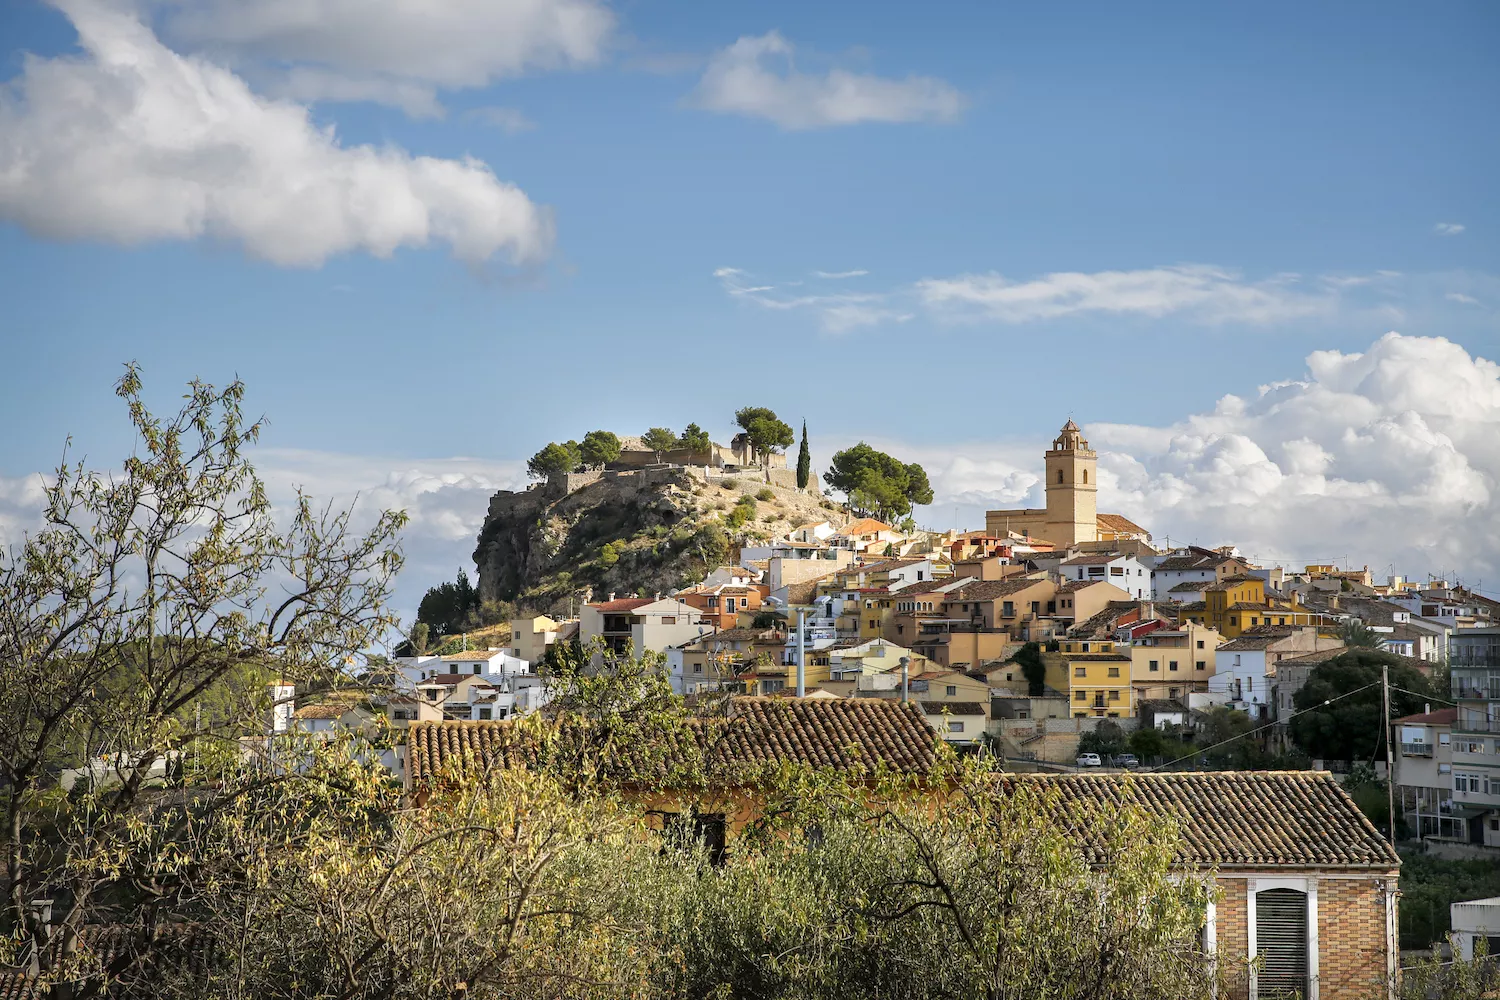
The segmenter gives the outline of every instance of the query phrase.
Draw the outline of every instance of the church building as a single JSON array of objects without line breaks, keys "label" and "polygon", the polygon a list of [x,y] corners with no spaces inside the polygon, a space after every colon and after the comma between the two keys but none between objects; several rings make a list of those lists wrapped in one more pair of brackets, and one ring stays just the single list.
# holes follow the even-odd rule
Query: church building
[{"label": "church building", "polygon": [[1060,548],[1086,543],[1134,540],[1149,541],[1150,533],[1122,515],[1097,513],[1097,455],[1082,436],[1080,429],[1070,418],[1045,454],[1045,509],[992,510],[986,512],[986,533],[992,536],[1005,537],[1008,531],[1051,542]]}]

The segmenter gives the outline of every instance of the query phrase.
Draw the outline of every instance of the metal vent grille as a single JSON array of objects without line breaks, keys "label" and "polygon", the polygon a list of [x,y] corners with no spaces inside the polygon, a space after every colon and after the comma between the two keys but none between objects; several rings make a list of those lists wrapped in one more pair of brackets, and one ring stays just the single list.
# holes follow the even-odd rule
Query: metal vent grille
[{"label": "metal vent grille", "polygon": [[1257,996],[1262,999],[1279,997],[1306,996],[1308,987],[1307,894],[1293,889],[1277,888],[1256,893],[1256,913],[1257,955],[1262,962],[1257,977]]}]

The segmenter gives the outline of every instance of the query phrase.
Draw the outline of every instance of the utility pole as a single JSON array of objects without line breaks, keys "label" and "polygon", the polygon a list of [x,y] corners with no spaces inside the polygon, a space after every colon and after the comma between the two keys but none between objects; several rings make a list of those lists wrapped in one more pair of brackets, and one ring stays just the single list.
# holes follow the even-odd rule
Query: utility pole
[{"label": "utility pole", "polygon": [[1394,782],[1393,753],[1391,737],[1390,702],[1389,690],[1388,665],[1382,664],[1382,673],[1383,728],[1385,740],[1387,770],[1386,781],[1387,787],[1389,836],[1390,842],[1394,845],[1396,841],[1396,830],[1394,822],[1395,811],[1394,806]]}]

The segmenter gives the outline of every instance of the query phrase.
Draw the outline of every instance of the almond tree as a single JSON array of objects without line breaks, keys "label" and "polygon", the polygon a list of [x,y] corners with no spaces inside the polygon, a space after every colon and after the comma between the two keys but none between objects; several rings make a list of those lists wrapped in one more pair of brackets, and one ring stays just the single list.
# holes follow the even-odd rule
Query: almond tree
[{"label": "almond tree", "polygon": [[[348,661],[397,624],[386,603],[401,560],[397,536],[405,515],[386,511],[367,533],[354,530],[349,509],[319,508],[302,493],[279,521],[246,453],[262,426],[242,417],[243,384],[190,383],[179,412],[163,419],[146,408],[139,370],[130,365],[116,387],[136,434],[136,447],[117,472],[101,473],[65,456],[46,488],[43,528],[0,557],[0,813],[4,858],[0,932],[45,977],[87,959],[84,925],[111,924],[131,937],[131,948],[113,948],[94,976],[71,991],[82,998],[149,957],[161,934],[183,912],[182,881],[169,874],[187,867],[194,847],[180,838],[191,812],[244,793],[246,787],[203,778],[207,767],[232,770],[249,738],[264,734],[270,705],[266,682],[280,678],[306,691],[346,684]],[[32,902],[51,900],[52,921]]]}]

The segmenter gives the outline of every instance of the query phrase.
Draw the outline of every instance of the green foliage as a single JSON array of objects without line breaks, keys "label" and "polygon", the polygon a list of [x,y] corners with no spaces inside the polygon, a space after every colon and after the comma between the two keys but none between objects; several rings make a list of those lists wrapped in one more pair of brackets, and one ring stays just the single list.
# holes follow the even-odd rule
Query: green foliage
[{"label": "green foliage", "polygon": [[796,469],[796,480],[798,489],[806,489],[811,478],[811,460],[808,442],[806,423],[804,419]]},{"label": "green foliage", "polygon": [[[1290,720],[1290,733],[1297,744],[1315,758],[1350,761],[1367,760],[1382,750],[1386,727],[1382,721],[1382,693],[1380,685],[1382,665],[1389,668],[1391,710],[1393,718],[1422,711],[1424,700],[1433,696],[1427,678],[1392,654],[1370,649],[1358,648],[1313,667],[1304,686],[1294,695],[1294,707],[1302,714]],[[1342,698],[1327,707],[1321,704],[1333,698]],[[1361,688],[1365,690],[1342,697]]]},{"label": "green foliage", "polygon": [[427,622],[417,621],[412,628],[408,639],[412,652],[416,655],[425,655],[430,637],[430,626]]},{"label": "green foliage", "polygon": [[583,461],[581,447],[574,442],[570,441],[562,444],[555,442],[550,443],[533,455],[527,462],[527,472],[531,478],[545,480],[574,471]]},{"label": "green foliage", "polygon": [[767,487],[758,491],[754,497],[758,500],[764,502],[775,501],[776,495],[772,489]]},{"label": "green foliage", "polygon": [[621,453],[621,446],[618,436],[611,432],[603,430],[595,430],[586,434],[579,448],[579,459],[582,464],[594,468],[600,468],[618,459]]},{"label": "green foliage", "polygon": [[1028,683],[1028,693],[1030,697],[1041,697],[1045,692],[1045,678],[1046,670],[1039,644],[1035,642],[1027,642],[1013,655],[1012,661],[1019,665]]},{"label": "green foliage", "polygon": [[1094,730],[1081,734],[1078,748],[1080,753],[1091,752],[1106,756],[1115,756],[1126,751],[1127,743],[1124,731],[1118,723],[1105,718],[1099,722]]},{"label": "green foliage", "polygon": [[613,565],[619,561],[620,552],[622,547],[614,542],[609,542],[601,546],[598,557],[600,564],[607,567]]},{"label": "green foliage", "polygon": [[1340,637],[1347,647],[1380,649],[1380,636],[1364,622],[1358,619],[1352,618],[1341,624],[1339,631]]},{"label": "green foliage", "polygon": [[1217,706],[1204,714],[1196,742],[1204,750],[1203,755],[1210,767],[1221,769],[1252,769],[1264,763],[1266,755],[1257,737],[1247,735],[1258,727],[1247,713],[1222,706]]},{"label": "green foliage", "polygon": [[676,443],[677,447],[688,450],[696,454],[704,454],[708,452],[712,443],[709,434],[695,423],[689,423]]},{"label": "green foliage", "polygon": [[429,588],[418,606],[417,621],[427,625],[439,634],[451,634],[464,628],[468,614],[480,606],[479,594],[471,585],[465,571],[461,567],[455,581]]},{"label": "green foliage", "polygon": [[905,464],[861,441],[856,446],[836,453],[824,480],[834,489],[845,494],[851,506],[857,513],[890,522],[909,516],[914,505],[930,504],[934,497],[925,469],[916,463]]},{"label": "green foliage", "polygon": [[676,448],[679,440],[677,435],[669,429],[664,427],[651,427],[642,437],[643,444],[647,449],[659,454]]},{"label": "green foliage", "polygon": [[1452,902],[1500,896],[1500,863],[1488,859],[1447,860],[1415,851],[1403,852],[1400,877],[1401,903],[1399,911],[1401,949],[1424,949],[1443,939],[1451,928],[1449,907]]},{"label": "green foliage", "polygon": [[724,520],[725,525],[732,530],[739,528],[755,516],[756,508],[756,500],[748,495],[742,495],[734,507]]},{"label": "green foliage", "polygon": [[783,450],[794,442],[795,436],[791,427],[779,418],[772,410],[762,407],[747,407],[736,411],[735,422],[746,434],[756,453],[763,457]]}]

